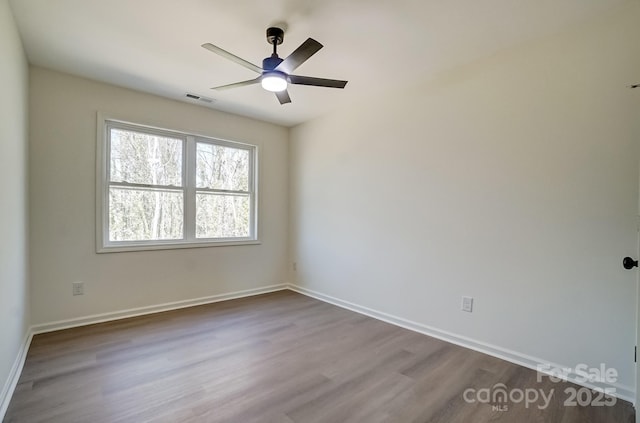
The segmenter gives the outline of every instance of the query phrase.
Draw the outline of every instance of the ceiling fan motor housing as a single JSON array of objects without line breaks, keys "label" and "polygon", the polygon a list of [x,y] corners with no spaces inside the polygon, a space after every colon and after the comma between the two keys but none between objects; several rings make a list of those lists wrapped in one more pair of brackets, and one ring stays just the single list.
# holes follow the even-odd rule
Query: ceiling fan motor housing
[{"label": "ceiling fan motor housing", "polygon": [[283,60],[277,56],[272,56],[264,59],[262,63],[262,68],[267,71],[270,71],[275,69]]}]

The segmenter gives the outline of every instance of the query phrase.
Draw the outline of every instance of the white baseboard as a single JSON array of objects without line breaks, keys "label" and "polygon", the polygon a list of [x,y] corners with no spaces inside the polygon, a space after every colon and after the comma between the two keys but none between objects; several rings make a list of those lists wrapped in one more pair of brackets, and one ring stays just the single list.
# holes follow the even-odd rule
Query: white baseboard
[{"label": "white baseboard", "polygon": [[[570,366],[564,366],[511,350],[438,329],[419,323],[336,298],[322,293],[299,286],[290,284],[288,288],[293,291],[382,321],[448,342],[511,362],[537,371],[540,366],[549,366],[555,369],[573,368]],[[615,383],[584,383],[578,374],[572,372],[567,375],[566,380],[588,388],[602,391],[606,388],[613,388],[617,398],[633,403],[635,402],[635,388]]]},{"label": "white baseboard", "polygon": [[34,335],[59,330],[133,317],[178,309],[223,301],[258,295],[287,289],[287,284],[277,284],[268,286],[227,293],[187,300],[173,302],[118,311],[92,315],[76,318],[51,322],[32,326],[32,331]]},{"label": "white baseboard", "polygon": [[33,335],[30,327],[26,333],[18,353],[0,394],[0,421],[3,421],[5,415],[21,374],[22,370],[24,366],[27,354]]}]

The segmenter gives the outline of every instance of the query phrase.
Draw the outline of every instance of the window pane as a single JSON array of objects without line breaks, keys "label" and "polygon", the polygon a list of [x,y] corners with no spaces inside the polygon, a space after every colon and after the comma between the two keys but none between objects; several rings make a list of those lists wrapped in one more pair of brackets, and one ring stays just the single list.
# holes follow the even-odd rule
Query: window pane
[{"label": "window pane", "polygon": [[125,182],[143,184],[172,186],[182,186],[182,162],[183,144],[182,140],[127,130],[111,128],[110,133],[110,180],[114,182]]},{"label": "window pane", "polygon": [[183,192],[173,192],[153,190],[124,189],[111,187],[109,191],[109,241],[133,241],[183,239]]},{"label": "window pane", "polygon": [[208,193],[196,193],[196,238],[223,238],[246,237],[250,237],[250,201],[249,196],[239,195],[224,195]]},{"label": "window pane", "polygon": [[197,143],[196,184],[197,188],[206,188],[239,191],[248,191],[249,187],[249,150],[233,148],[205,143]]}]

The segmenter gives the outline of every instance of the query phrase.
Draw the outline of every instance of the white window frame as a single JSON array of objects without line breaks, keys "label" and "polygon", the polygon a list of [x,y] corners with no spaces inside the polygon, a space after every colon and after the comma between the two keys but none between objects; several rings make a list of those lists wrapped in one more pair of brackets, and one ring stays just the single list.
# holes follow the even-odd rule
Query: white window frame
[{"label": "white window frame", "polygon": [[[175,130],[167,129],[110,118],[98,112],[96,160],[96,251],[100,253],[187,248],[260,244],[258,233],[258,146],[250,144],[232,141]],[[183,239],[166,240],[122,241],[109,241],[109,186],[138,186],[143,189],[153,189],[151,185],[110,182],[110,128],[130,130],[183,140],[182,169],[182,187],[164,186],[159,188],[183,192]],[[234,191],[196,188],[196,155],[197,143],[207,143],[249,151],[249,182],[248,193],[250,200],[250,233],[248,237],[226,238],[196,238],[196,191],[218,192],[225,194],[242,193]]]}]

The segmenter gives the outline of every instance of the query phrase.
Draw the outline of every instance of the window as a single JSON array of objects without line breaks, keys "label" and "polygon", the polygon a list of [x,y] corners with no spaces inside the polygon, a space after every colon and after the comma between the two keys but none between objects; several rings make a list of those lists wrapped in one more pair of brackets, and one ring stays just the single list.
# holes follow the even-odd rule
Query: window
[{"label": "window", "polygon": [[97,213],[97,252],[244,244],[257,243],[256,222],[256,146],[220,140],[201,136],[131,124],[113,120],[98,119],[101,127],[98,144]]}]

